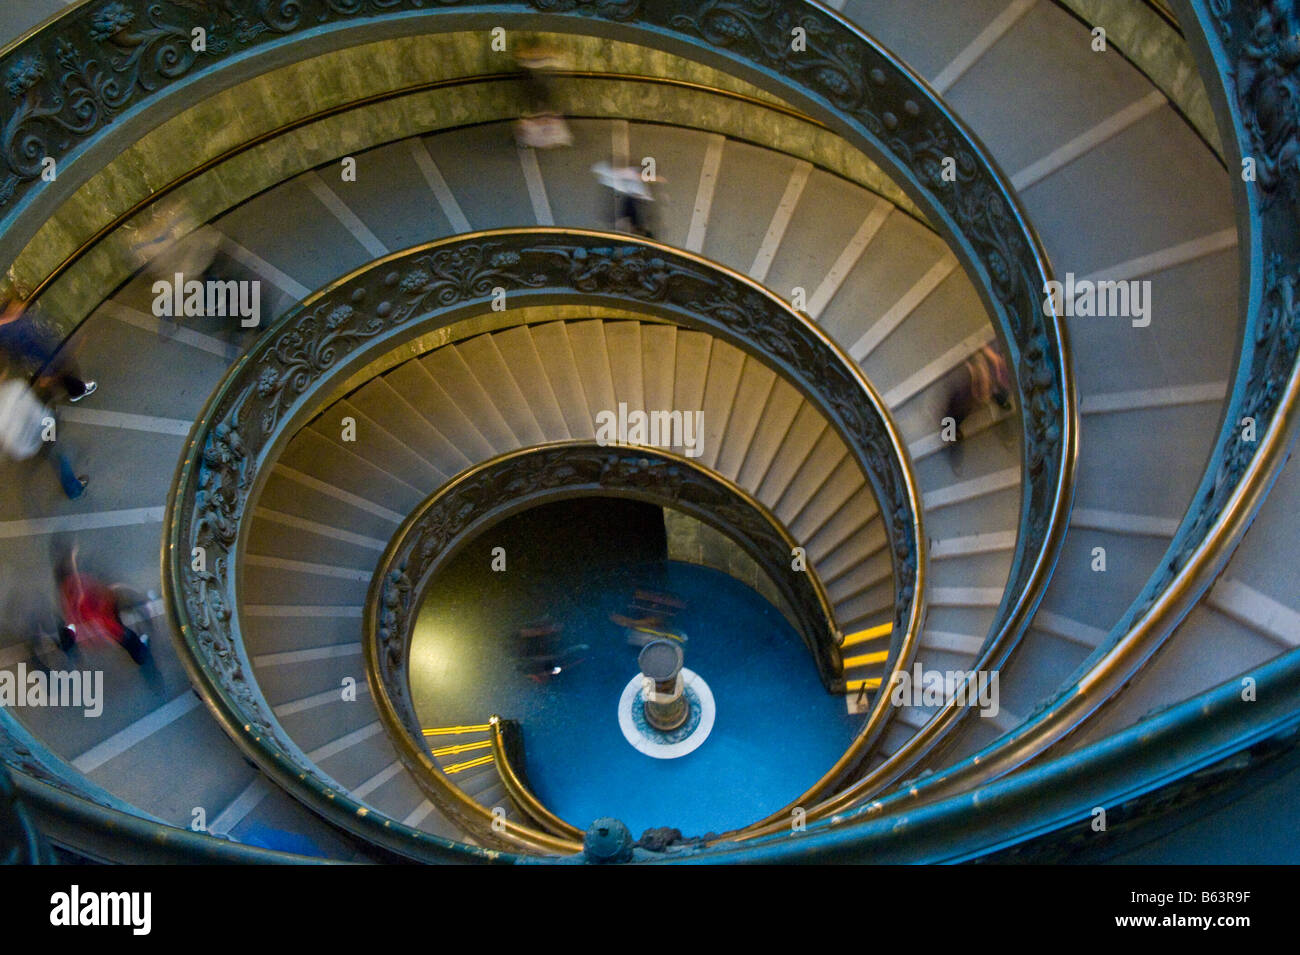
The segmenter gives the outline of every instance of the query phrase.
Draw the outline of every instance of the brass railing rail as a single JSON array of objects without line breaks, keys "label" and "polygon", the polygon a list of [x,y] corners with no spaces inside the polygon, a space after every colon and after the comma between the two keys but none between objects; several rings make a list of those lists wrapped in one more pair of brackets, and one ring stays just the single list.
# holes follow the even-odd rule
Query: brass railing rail
[{"label": "brass railing rail", "polygon": [[42,744],[5,708],[0,706],[0,765],[8,769],[29,817],[51,843],[75,848],[79,854],[101,861],[125,863],[170,863],[204,861],[227,864],[307,863],[327,861],[243,845],[171,826],[159,819],[147,815],[88,780]]},{"label": "brass railing rail", "polygon": [[[1116,734],[971,789],[945,794],[942,799],[919,807],[902,792],[850,811],[841,825],[818,824],[795,836],[771,836],[758,842],[725,844],[692,857],[693,861],[791,864],[795,862],[900,864],[965,862],[1045,836],[1061,843],[1097,847],[1108,835],[1093,831],[1096,807],[1106,807],[1108,828],[1162,814],[1174,805],[1195,800],[1208,780],[1224,772],[1253,770],[1259,762],[1300,745],[1300,649],[1296,649],[1181,703],[1147,717]],[[1254,679],[1258,697],[1244,704],[1241,695],[1243,677]]]},{"label": "brass railing rail", "polygon": [[59,789],[73,797],[104,807],[143,815],[126,803],[95,784],[50,750],[27,729],[8,707],[0,707],[0,760],[15,774],[34,780]]},{"label": "brass railing rail", "polygon": [[[18,793],[36,826],[51,844],[72,849],[79,856],[101,863],[167,865],[190,864],[236,865],[339,864],[334,860],[247,845],[143,817],[136,813],[113,808],[18,772],[13,772]],[[377,861],[401,862],[402,856],[382,852],[373,846],[361,847]]]},{"label": "brass railing rail", "polygon": [[[1215,0],[1176,0],[1180,23],[1200,26],[1186,32],[1207,83],[1229,150],[1229,168],[1244,168],[1243,157],[1254,159],[1256,177],[1233,176],[1241,244],[1244,342],[1218,441],[1196,495],[1158,569],[1109,635],[1063,687],[1022,725],[956,765],[912,783],[909,789],[864,805],[873,794],[870,777],[827,801],[825,809],[840,814],[836,824],[853,826],[881,812],[892,818],[930,806],[960,806],[959,793],[978,793],[1004,779],[1026,776],[1026,764],[1041,758],[1112,699],[1169,638],[1221,572],[1254,519],[1270,487],[1287,460],[1300,420],[1300,213],[1300,138],[1278,104],[1294,102],[1296,87],[1293,47],[1300,32],[1300,12],[1293,7],[1259,3],[1228,6]],[[1173,732],[1205,737],[1213,714],[1183,705]],[[1272,672],[1294,672],[1296,650],[1277,658],[1291,668]],[[1300,704],[1292,692],[1286,705]]]},{"label": "brass railing rail", "polygon": [[[301,128],[375,103],[438,90],[506,82],[518,82],[512,73],[495,73],[427,81],[310,112],[228,148],[153,191],[150,195],[133,204],[104,224],[63,259],[34,287],[22,290],[26,298],[37,299],[99,242],[127,224],[138,214],[184,185],[237,156]],[[562,79],[595,79],[643,83],[686,90],[703,90],[729,100],[758,106],[815,126],[824,127],[819,121],[791,108],[750,97],[734,91],[709,88],[683,80],[650,75],[569,70],[555,70],[554,77]]]},{"label": "brass railing rail", "polygon": [[0,763],[0,865],[30,865],[47,863],[52,860],[49,850],[18,798],[14,785],[4,765]]},{"label": "brass railing rail", "polygon": [[[1285,456],[1297,393],[1294,289],[1296,276],[1295,221],[1288,208],[1295,203],[1295,187],[1293,137],[1275,136],[1274,116],[1259,109],[1288,75],[1276,52],[1268,52],[1268,43],[1281,44],[1296,28],[1258,3],[1227,4],[1177,0],[1177,17],[1202,61],[1203,75],[1218,77],[1230,91],[1213,90],[1221,117],[1234,134],[1233,156],[1248,154],[1263,161],[1262,180],[1247,186],[1237,183],[1240,210],[1252,240],[1242,251],[1249,258],[1248,325],[1240,368],[1224,433],[1198,500],[1173,545],[1167,570],[1151,582],[1134,613],[1133,626],[1141,628],[1112,641],[1106,654],[1117,663],[1092,670],[1097,676],[1078,684],[1092,700],[1109,693],[1150,653],[1188,609],[1239,538]],[[819,110],[838,116],[837,122],[855,125],[856,136],[885,140],[903,122],[910,127],[909,139],[899,139],[901,163],[917,170],[937,161],[943,150],[926,150],[918,136],[930,131],[936,105],[930,98],[890,101],[899,109],[866,109],[874,124],[862,117],[865,77],[875,78],[865,63],[848,64],[822,54],[796,66],[783,46],[772,44],[763,52],[761,38],[740,4],[708,2],[677,14],[682,21],[678,37],[702,37],[706,26],[726,51],[750,51],[750,68],[788,79],[791,72],[806,77],[820,70],[820,80],[802,84]],[[47,137],[22,135],[24,123],[43,122],[49,130],[60,126],[65,147],[59,158],[68,158],[102,128],[112,103],[89,91],[90,117],[74,123],[69,112],[54,120],[35,116],[43,108],[52,108],[64,74],[55,76],[48,63],[21,62],[25,53],[43,54],[43,43],[66,24],[62,17],[47,28],[24,39],[0,57],[7,90],[16,104],[4,113],[5,128],[11,131],[4,142],[6,175],[14,181],[8,204],[15,209],[36,185],[28,167],[43,155]],[[123,56],[127,25],[110,34],[108,20],[97,38],[91,33],[90,18],[111,5],[89,2],[64,14],[80,33],[79,64],[108,64],[119,86],[108,91],[137,106],[193,67],[183,56],[177,77],[160,75],[143,84],[131,65],[144,55]],[[1058,517],[1066,510],[1068,475],[1073,465],[1073,399],[1063,367],[1055,374],[1053,360],[1018,364],[1022,391],[1035,377],[1029,366],[1046,365],[1049,384],[1063,388],[1068,405],[1039,414],[1039,422],[1058,422],[1057,428],[1034,428],[1034,434],[1047,434],[1046,455],[1027,450],[1027,461],[1053,463],[1045,483],[1054,486],[1054,508],[1044,509]],[[1032,329],[1044,329],[1041,349],[1049,350],[1062,337],[1024,317],[1032,310],[1013,307],[1017,295],[1006,293],[1008,263],[1024,263],[1022,255],[1003,255],[997,242],[990,243],[986,232],[983,240],[962,245],[965,261],[980,275],[983,288],[1002,288],[996,296],[1014,314],[1006,323],[1020,332],[1011,338],[1017,358],[1034,340]],[[923,195],[926,207],[943,206],[949,227],[986,221],[975,211],[989,203],[991,194],[963,180],[964,189],[951,189],[945,203],[939,179],[913,172],[906,179]],[[1031,593],[1049,570],[1056,550],[1049,532],[1036,535],[1035,544],[1046,541],[1036,561],[1018,561],[1015,583],[1028,579],[1029,586],[1011,589],[1030,597],[1012,609],[1013,622],[991,641],[1006,650],[1014,640],[997,638],[1022,626],[1035,601]],[[593,22],[640,23],[640,3],[611,1],[590,7]],[[804,12],[813,40],[820,40],[831,29],[838,37],[853,32],[814,7],[792,4],[780,8]],[[1256,411],[1263,436],[1253,448],[1232,435],[1240,413]],[[578,4],[541,0],[531,4],[500,4],[500,8],[527,10],[577,9]],[[1019,291],[1033,300],[1038,276],[1022,271]],[[122,5],[148,30],[143,3]],[[324,11],[320,22],[330,27],[347,19],[344,13]],[[251,3],[235,3],[249,26],[266,23],[249,18]],[[1241,64],[1249,68],[1248,86],[1236,89]],[[322,3],[295,5],[305,18]],[[1284,19],[1294,14],[1292,5],[1274,5]],[[1259,36],[1268,42],[1251,52],[1246,45]],[[156,50],[165,30],[149,39]],[[999,185],[991,195],[1001,198],[1009,194]],[[249,41],[238,39],[235,48],[242,53]],[[1040,264],[1044,259],[1031,242],[1032,254]],[[71,73],[70,82],[77,83],[84,71]],[[1027,748],[1006,765],[1027,757]],[[182,10],[165,7],[168,12],[184,17]]]},{"label": "brass railing rail", "polygon": [[[718,529],[746,551],[776,586],[792,609],[824,681],[838,660],[831,605],[814,570],[792,571],[790,556],[797,542],[774,515],[746,491],[688,458],[658,448],[602,446],[586,440],[571,440],[515,450],[478,463],[435,492],[397,529],[375,571],[363,611],[363,644],[372,696],[391,738],[400,740],[399,751],[436,806],[458,820],[480,840],[490,840],[502,827],[490,810],[461,791],[425,750],[408,667],[421,599],[438,572],[467,545],[500,520],[551,500],[592,496],[632,498],[679,510]],[[578,829],[559,822],[527,789],[501,757],[496,761],[507,789],[528,815],[554,835],[582,838]],[[493,716],[493,739],[501,733],[500,719]]]},{"label": "brass railing rail", "polygon": [[[274,136],[279,135],[297,128],[307,122],[314,121],[356,107],[357,102],[351,102],[310,116],[277,129],[253,140],[235,147],[171,184],[162,188],[152,196],[151,200],[159,198],[172,188],[205,171],[214,165],[246,149],[266,141]],[[423,90],[428,86],[454,86],[484,81],[483,77],[453,78],[452,79],[396,91],[378,98],[386,98],[390,95],[400,95]],[[93,245],[93,241],[79,247],[68,260],[64,261],[41,286],[42,290],[60,275],[81,255]],[[664,79],[659,77],[648,77],[600,74],[606,78],[645,79],[651,82],[663,82],[686,87],[693,85]],[[141,210],[143,203],[133,207],[115,221],[119,225]],[[759,102],[739,94],[729,94],[747,102]],[[792,114],[811,123],[817,123],[808,117],[786,110]],[[570,71],[575,78],[596,75]],[[816,585],[825,602],[824,588],[817,580]],[[914,642],[915,625],[912,639],[904,641],[904,647],[911,646]],[[95,241],[104,236],[109,230],[105,229],[96,234]],[[499,75],[486,78],[491,81],[500,81],[504,77]],[[905,655],[899,657],[900,665],[905,661]],[[819,660],[825,658],[825,652],[819,654]],[[908,633],[904,632],[900,635],[906,639]],[[771,105],[763,102],[765,108]],[[815,579],[816,574],[809,575]],[[896,630],[896,636],[901,633]]]},{"label": "brass railing rail", "polygon": [[[240,153],[313,122],[357,108],[373,101],[401,96],[436,88],[470,85],[487,82],[500,82],[509,78],[508,73],[486,76],[460,77],[407,87],[359,102],[355,101],[313,113],[233,147],[174,181],[160,188],[148,199],[134,205],[103,228],[60,264],[32,294],[35,299],[97,242],[127,222],[149,204],[167,195],[174,189]],[[116,811],[139,815],[139,811],[93,786],[85,790],[88,783],[54,756],[39,766],[13,754],[5,756],[5,762],[24,777],[60,787],[70,794],[69,799],[81,798]],[[630,74],[594,74],[564,70],[560,75],[578,78],[599,76],[605,79],[621,79],[694,88],[694,84],[659,77]],[[731,91],[715,90],[717,94],[750,103],[761,102]],[[824,586],[810,567],[810,575],[825,601]],[[237,845],[231,845],[220,858],[233,860]],[[787,109],[791,115],[812,124],[817,121]],[[781,109],[774,104],[762,102],[763,108]],[[13,720],[7,714],[0,712],[0,720]],[[20,735],[27,739],[29,735],[19,728]],[[251,858],[245,861],[257,862],[265,860]],[[92,789],[96,795],[84,795]],[[28,742],[40,746],[32,738]],[[831,616],[827,602],[827,616]]]},{"label": "brass railing rail", "polygon": [[582,841],[582,831],[566,822],[549,810],[536,796],[525,782],[520,770],[516,768],[520,731],[516,723],[493,715],[490,719],[490,739],[494,763],[507,794],[518,807],[535,823],[546,831],[578,841]]}]

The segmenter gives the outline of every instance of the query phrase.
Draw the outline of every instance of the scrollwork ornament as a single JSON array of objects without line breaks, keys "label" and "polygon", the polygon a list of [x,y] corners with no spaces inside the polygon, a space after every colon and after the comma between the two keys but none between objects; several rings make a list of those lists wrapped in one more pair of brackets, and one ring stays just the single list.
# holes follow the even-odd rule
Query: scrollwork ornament
[{"label": "scrollwork ornament", "polygon": [[256,386],[257,395],[262,401],[261,429],[264,434],[271,433],[284,410],[333,367],[340,358],[351,353],[367,340],[379,335],[388,325],[380,318],[359,313],[352,304],[331,298],[312,309],[291,327],[277,337],[271,350],[261,357]]},{"label": "scrollwork ornament", "polygon": [[423,310],[448,307],[463,302],[491,297],[497,288],[512,290],[543,287],[548,278],[540,274],[527,274],[520,267],[522,258],[518,250],[505,248],[493,243],[470,243],[417,257],[414,267],[399,279],[398,288],[406,297],[403,312],[408,315]]},{"label": "scrollwork ornament", "polygon": [[[669,21],[674,28],[698,35],[713,45],[759,60],[763,65],[800,80],[822,95],[838,109],[855,112],[863,109],[875,119],[871,95],[864,81],[863,59],[853,43],[838,35],[824,19],[796,6],[776,0],[709,0],[690,13],[676,13]],[[794,41],[796,29],[802,31],[804,43],[797,47]]]},{"label": "scrollwork ornament", "polygon": [[1234,76],[1241,117],[1249,139],[1249,154],[1256,162],[1258,185],[1267,193],[1274,193],[1285,181],[1290,199],[1295,200],[1295,183],[1300,165],[1300,19],[1291,0],[1265,0],[1248,19],[1248,36],[1243,37],[1236,58]]},{"label": "scrollwork ornament", "polygon": [[115,1],[98,9],[92,22],[91,39],[107,42],[119,52],[109,61],[113,70],[122,76],[125,85],[137,85],[146,92],[151,92],[189,72],[198,55],[192,46],[192,29],[163,21],[164,12],[161,4],[152,4],[147,11],[148,26],[141,28],[124,3]]},{"label": "scrollwork ornament", "polygon": [[1233,33],[1230,20],[1231,14],[1232,0],[1208,0],[1209,10],[1224,41],[1232,41]]},{"label": "scrollwork ornament", "polygon": [[[810,325],[761,289],[692,257],[641,242],[581,233],[523,231],[441,241],[362,271],[274,322],[233,369],[197,431],[172,513],[174,605],[191,651],[238,721],[267,742],[268,747],[307,772],[260,695],[240,643],[233,560],[251,491],[282,428],[305,413],[310,401],[367,354],[414,324],[427,331],[491,305],[500,290],[555,300],[647,303],[756,354],[800,387],[839,432],[870,479],[883,512],[895,516],[885,527],[896,580],[895,622],[904,634],[915,599],[919,552],[905,469],[893,450],[888,425],[848,363]],[[389,567],[401,573],[382,584],[383,617],[375,621],[377,660],[385,682],[399,663],[413,598],[426,567],[493,504],[573,482],[653,489],[670,501],[698,495],[683,466],[655,464],[649,455],[602,449],[599,455],[522,466],[505,475],[478,475],[422,519],[419,533],[408,538]],[[183,560],[197,547],[206,550],[207,564],[195,566]],[[822,653],[827,666],[838,665],[838,649],[830,642]],[[755,532],[755,540],[771,542],[770,532]],[[732,509],[722,508],[729,521],[739,521]]]},{"label": "scrollwork ornament", "polygon": [[591,16],[622,22],[631,21],[640,13],[641,0],[530,0],[531,5],[540,12],[551,13],[574,13]]}]

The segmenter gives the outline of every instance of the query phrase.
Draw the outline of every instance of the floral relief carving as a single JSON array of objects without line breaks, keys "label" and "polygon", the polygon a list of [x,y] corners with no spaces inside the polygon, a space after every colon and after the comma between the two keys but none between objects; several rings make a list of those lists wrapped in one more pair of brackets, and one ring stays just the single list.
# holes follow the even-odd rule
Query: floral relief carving
[{"label": "floral relief carving", "polygon": [[[440,315],[452,317],[468,306],[486,309],[499,289],[516,298],[533,293],[579,301],[589,295],[604,300],[652,303],[763,356],[812,394],[858,456],[886,507],[897,519],[887,528],[903,595],[896,606],[896,620],[906,622],[914,596],[917,550],[905,476],[889,445],[885,425],[840,356],[777,301],[737,278],[712,270],[697,260],[634,242],[611,243],[607,237],[525,232],[447,241],[374,266],[287,315],[266,331],[220,390],[199,434],[185,481],[181,485],[171,533],[179,535],[174,567],[187,638],[242,720],[264,739],[289,752],[258,694],[240,649],[232,561],[256,476],[279,432],[358,354],[380,345],[388,334]],[[728,519],[739,524],[742,515],[678,466],[607,451],[574,460],[523,460],[518,466],[471,481],[425,519],[399,560],[385,572],[377,630],[383,666],[399,666],[414,587],[421,572],[490,503],[573,483],[643,488],[685,503],[712,501]],[[749,522],[753,540],[775,548],[770,529]],[[197,547],[206,557],[199,565],[187,559]],[[807,594],[791,603],[808,607]]]}]

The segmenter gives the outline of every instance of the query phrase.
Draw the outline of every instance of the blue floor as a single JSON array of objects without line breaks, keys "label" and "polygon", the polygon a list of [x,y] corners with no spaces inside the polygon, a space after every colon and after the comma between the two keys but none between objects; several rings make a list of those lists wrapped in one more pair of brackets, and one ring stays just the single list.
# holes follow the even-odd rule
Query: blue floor
[{"label": "blue floor", "polygon": [[[537,795],[556,813],[581,829],[604,814],[620,818],[636,835],[651,827],[674,827],[689,836],[741,827],[787,804],[821,776],[846,749],[861,719],[848,716],[843,698],[825,692],[810,654],[790,625],[763,597],[725,574],[695,565],[658,561],[612,566],[551,571],[547,589],[534,579],[512,590],[526,593],[527,607],[511,609],[510,575],[482,575],[471,598],[431,589],[416,632],[412,660],[413,695],[425,727],[481,722],[494,713],[522,724],[527,773]],[[640,753],[625,740],[617,722],[617,702],[628,681],[637,674],[637,648],[627,645],[623,629],[609,621],[610,612],[624,612],[636,586],[667,589],[688,602],[676,623],[689,634],[685,664],[708,682],[717,703],[717,719],[711,735],[696,752],[674,760],[659,760]],[[575,662],[544,685],[529,679],[514,656],[513,634],[520,624],[547,614],[564,629],[559,644],[570,649]]]}]

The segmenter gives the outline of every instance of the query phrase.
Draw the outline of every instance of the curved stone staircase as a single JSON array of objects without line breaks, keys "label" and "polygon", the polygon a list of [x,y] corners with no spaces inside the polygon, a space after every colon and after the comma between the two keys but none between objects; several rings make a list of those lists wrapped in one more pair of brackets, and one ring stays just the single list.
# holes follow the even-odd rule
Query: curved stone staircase
[{"label": "curved stone staircase", "polygon": [[[1070,527],[1053,581],[1024,642],[1002,675],[1003,715],[995,721],[970,720],[957,751],[976,751],[1028,713],[1077,669],[1110,630],[1157,566],[1196,487],[1218,429],[1237,341],[1237,241],[1228,174],[1221,162],[1158,89],[1116,50],[1094,52],[1090,28],[1053,2],[984,0],[956,5],[937,0],[846,0],[840,12],[920,71],[978,136],[1010,177],[1050,255],[1058,279],[1150,281],[1150,325],[1138,328],[1123,317],[1076,316],[1067,318],[1082,416],[1079,465]],[[1205,687],[1245,669],[1256,658],[1248,643],[1216,650],[1217,665],[1201,671]],[[975,636],[957,609],[943,630]],[[1105,572],[1094,570],[1097,548],[1105,548]],[[940,529],[926,511],[930,537]]]},{"label": "curved stone staircase", "polygon": [[[319,422],[287,448],[253,515],[247,614],[267,617],[265,656],[311,649],[291,641],[296,619],[276,604],[329,578],[332,592],[363,594],[375,558],[401,516],[446,480],[481,458],[532,442],[591,435],[595,412],[625,401],[631,406],[704,410],[703,463],[751,488],[806,545],[836,605],[838,627],[849,636],[889,621],[893,589],[881,525],[870,491],[825,422],[790,386],[731,346],[671,326],[589,321],[512,330],[439,351],[387,373],[340,405],[366,435],[365,454],[341,441],[338,427]],[[992,530],[974,546],[959,540],[933,576],[1000,592],[1014,539],[1018,499],[1018,445],[1012,435],[974,426],[960,477],[945,464],[930,421],[942,415],[947,373],[994,335],[975,294],[937,238],[917,221],[859,187],[771,152],[690,130],[582,122],[576,148],[543,158],[569,175],[569,192],[545,189],[561,172],[547,169],[544,193],[603,198],[587,176],[618,136],[676,159],[659,167],[664,178],[694,176],[721,145],[733,150],[716,191],[711,238],[740,270],[747,238],[765,230],[749,274],[767,270],[814,289],[809,304],[882,389],[886,400],[914,413],[902,423],[904,435],[935,461],[920,485],[960,525],[965,512]],[[529,187],[506,123],[387,145],[358,156],[358,183],[328,183],[330,168],[315,170],[261,194],[213,223],[226,239],[217,262],[223,274],[260,280],[270,314],[377,254],[451,233],[453,220],[485,227],[515,224],[540,191]],[[249,335],[218,319],[172,321],[153,317],[153,272],[132,280],[90,318],[73,342],[102,387],[94,399],[64,412],[65,437],[91,473],[114,467],[110,446],[133,458],[173,459],[191,418]],[[30,554],[43,549],[48,531],[79,530],[88,562],[111,553],[113,573],[145,592],[158,590],[153,522],[160,519],[169,474],[158,468],[152,489],[136,481],[99,491],[100,482],[75,506],[48,493],[50,524],[14,526],[12,535]],[[313,728],[307,752],[334,754],[367,722],[359,716],[330,736],[324,690],[283,699],[277,686],[277,712]],[[753,208],[736,168],[777,166],[805,179],[797,207]],[[849,707],[865,709],[861,686],[878,687],[883,663],[878,636],[848,652]],[[298,604],[305,630],[319,640],[326,625],[358,647],[359,598],[346,610]],[[129,740],[133,720],[93,741],[101,750],[93,759],[59,748],[116,793],[119,785],[102,758]],[[905,373],[890,348],[875,346],[913,326],[936,357]],[[697,211],[667,194],[655,210],[663,238],[689,233]],[[861,210],[852,232],[797,225],[846,208]],[[609,226],[574,200],[572,218],[535,217],[576,227]],[[468,157],[478,174],[508,185],[474,200]],[[816,279],[818,264],[841,242],[832,274]],[[41,557],[32,556],[32,590],[43,588]],[[331,572],[295,576],[279,560]],[[104,515],[90,523],[73,516],[92,505]],[[184,261],[187,243],[208,241],[196,234],[168,255]],[[194,807],[221,802],[200,792],[189,794]],[[986,598],[976,613],[986,622],[997,600]],[[118,436],[111,446],[94,437],[102,427]],[[263,656],[257,629],[250,631],[250,651]],[[359,656],[351,658],[352,674],[363,685]],[[294,680],[313,683],[297,665]],[[149,389],[132,384],[148,373]]]},{"label": "curved stone staircase", "polygon": [[[350,677],[360,697],[367,695],[359,620],[376,563],[405,515],[460,473],[510,452],[569,440],[596,440],[595,416],[624,402],[631,408],[670,408],[702,415],[699,463],[716,471],[759,500],[807,546],[810,565],[824,578],[839,627],[850,633],[892,619],[892,574],[878,508],[848,450],[813,406],[775,373],[726,343],[673,325],[628,321],[583,320],[518,326],[449,344],[392,368],[323,410],[288,442],[252,507],[240,597],[244,639],[258,684],[290,738],[345,789],[371,793],[377,775],[393,776],[396,757],[369,700],[347,698],[339,689]],[[391,818],[409,818],[403,800],[419,789],[405,778],[366,800]],[[884,655],[846,668],[847,680],[882,679]],[[457,771],[456,784],[483,785],[496,771],[488,765]],[[466,762],[455,749],[436,756],[444,766]],[[439,747],[467,745],[461,734],[445,741],[437,734]],[[499,782],[484,792],[499,799]]]},{"label": "curved stone staircase", "polygon": [[[1094,53],[1088,27],[1048,0],[847,0],[840,12],[920,71],[987,146],[1018,190],[1061,278],[1151,281],[1150,326],[1121,317],[1068,319],[1083,421],[1071,528],[1044,602],[1002,676],[1001,715],[965,723],[954,746],[921,766],[937,769],[1014,727],[1088,659],[1158,565],[1195,488],[1218,429],[1239,332],[1237,243],[1227,170],[1158,90],[1116,52]],[[573,148],[540,154],[514,148],[506,124],[489,124],[395,142],[358,154],[357,182],[339,181],[336,165],[318,168],[264,192],[218,219],[228,273],[262,280],[269,316],[370,260],[423,241],[472,230],[529,224],[608,229],[611,205],[590,180],[592,163],[655,155],[662,182],[655,210],[655,237],[746,274],[804,309],[858,364],[885,400],[907,441],[923,497],[930,560],[920,660],[927,669],[961,670],[977,655],[1001,597],[1016,540],[1021,484],[1019,438],[995,422],[972,423],[960,460],[937,437],[951,372],[995,334],[973,286],[934,232],[877,195],[785,154],[698,129],[578,119]],[[455,838],[396,762],[372,714],[332,706],[340,679],[353,675],[364,693],[356,626],[359,606],[382,541],[427,492],[478,458],[524,444],[586,435],[593,411],[633,399],[675,408],[684,389],[702,402],[711,464],[768,503],[815,555],[845,633],[886,620],[890,601],[882,531],[864,484],[794,390],[728,346],[667,325],[592,319],[518,327],[461,341],[400,365],[348,396],[287,447],[258,503],[244,586],[256,676],[301,747],[355,796],[410,824]],[[148,278],[138,277],[103,304],[73,340],[100,393],[62,413],[62,435],[95,480],[83,500],[67,503],[35,465],[0,493],[0,545],[11,595],[49,591],[48,546],[57,534],[77,534],[86,560],[145,592],[157,591],[157,535],[172,469],[190,425],[249,334],[206,319],[174,327],[150,315]],[[52,709],[20,714],[33,733],[95,782],[156,818],[185,827],[204,806],[211,831],[255,842],[274,832],[303,833],[319,853],[349,857],[357,850],[248,767],[190,690],[151,601],[156,663],[139,672],[115,649],[86,651],[105,671],[113,706],[93,723]],[[1286,560],[1294,479],[1286,470],[1223,578],[1141,676],[1070,745],[1082,745],[1270,658],[1300,640]],[[908,741],[930,712],[903,707],[879,744],[877,763]],[[340,443],[331,416],[347,412],[372,436],[364,459]],[[0,646],[0,663],[27,659],[26,634],[15,626]],[[476,799],[499,797],[485,771]],[[30,608],[15,606],[5,621],[25,622]]]}]

